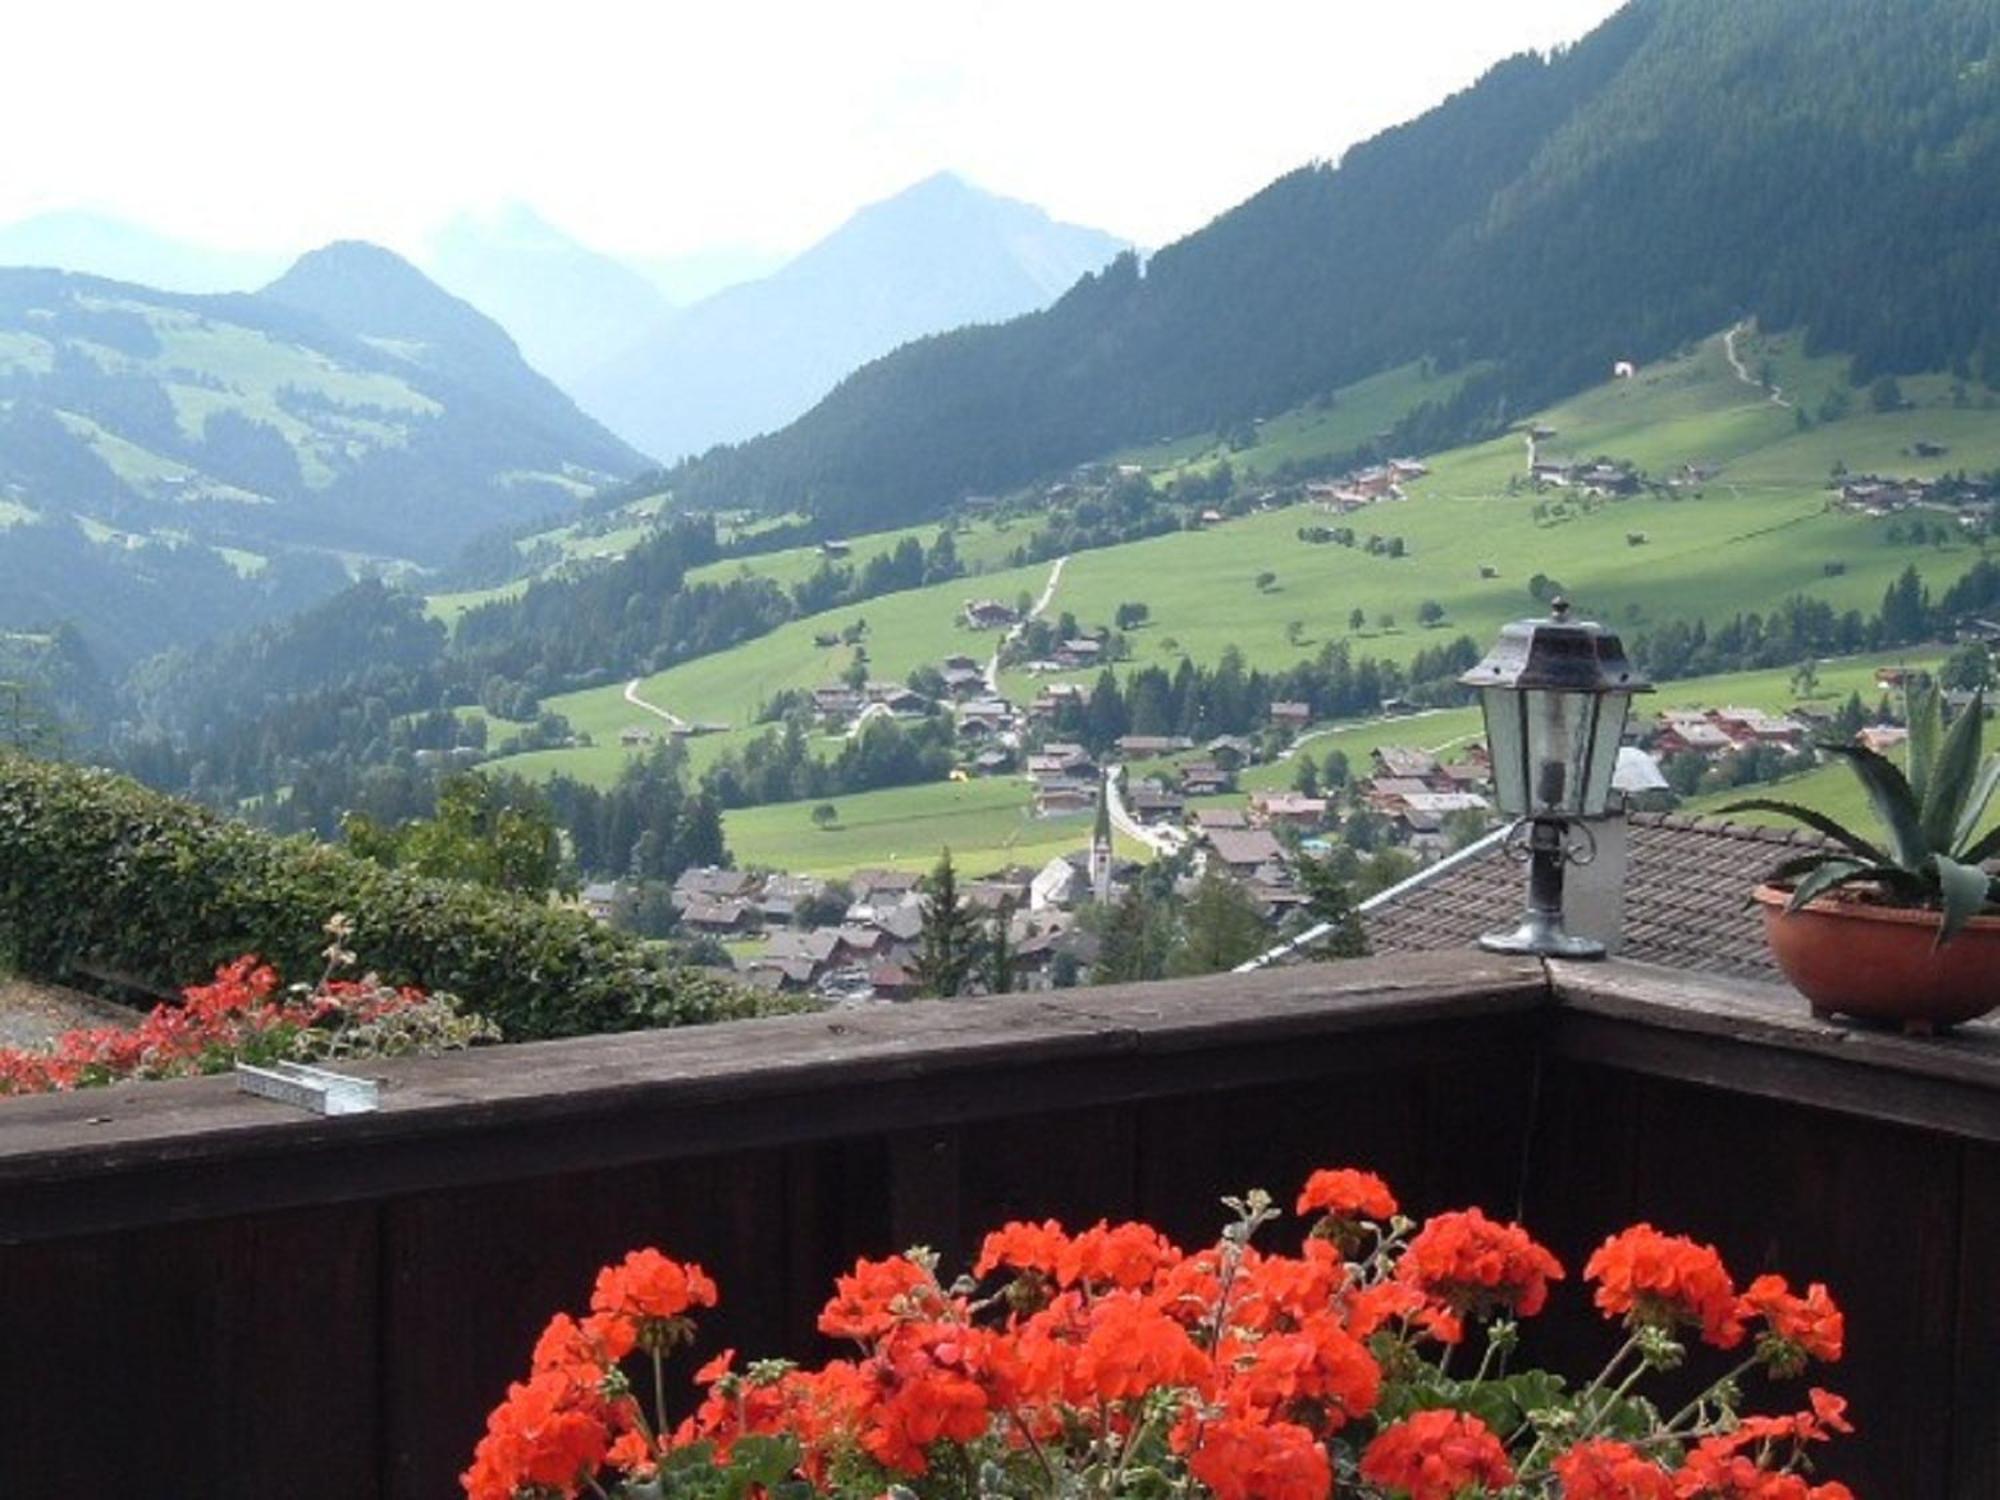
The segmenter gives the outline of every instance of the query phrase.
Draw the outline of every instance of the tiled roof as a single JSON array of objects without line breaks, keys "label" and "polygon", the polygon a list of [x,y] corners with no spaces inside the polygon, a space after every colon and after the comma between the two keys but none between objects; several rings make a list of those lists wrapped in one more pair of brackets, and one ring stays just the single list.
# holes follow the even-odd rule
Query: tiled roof
[{"label": "tiled roof", "polygon": [[[1676,814],[1632,813],[1630,817],[1622,957],[1689,970],[1763,979],[1778,976],[1764,939],[1760,913],[1746,903],[1747,894],[1789,853],[1818,846],[1820,837],[1805,830],[1731,823]],[[1362,918],[1374,952],[1424,951],[1470,945],[1483,933],[1517,923],[1526,898],[1524,869],[1495,845],[1480,856],[1439,872],[1435,880],[1418,880]]]}]

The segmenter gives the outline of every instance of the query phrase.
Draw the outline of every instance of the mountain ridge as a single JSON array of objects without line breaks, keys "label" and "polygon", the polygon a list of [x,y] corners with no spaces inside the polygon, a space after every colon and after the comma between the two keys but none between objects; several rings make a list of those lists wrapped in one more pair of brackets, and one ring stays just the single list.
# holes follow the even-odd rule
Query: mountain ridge
[{"label": "mountain ridge", "polygon": [[576,382],[580,404],[656,457],[670,458],[774,427],[803,411],[847,374],[909,339],[946,328],[1001,319],[1043,304],[1124,245],[1104,232],[1060,222],[1033,205],[983,192],[954,173],[938,173],[856,212],[833,232],[768,276],[729,287],[681,311],[651,337]]}]

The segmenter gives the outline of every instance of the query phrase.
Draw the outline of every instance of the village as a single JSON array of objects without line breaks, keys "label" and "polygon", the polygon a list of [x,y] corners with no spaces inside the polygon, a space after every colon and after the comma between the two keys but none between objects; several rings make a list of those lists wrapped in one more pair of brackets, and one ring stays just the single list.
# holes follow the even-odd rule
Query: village
[{"label": "village", "polygon": [[[953,777],[1019,777],[1025,818],[1091,817],[1089,842],[1038,865],[959,870],[959,896],[981,921],[1003,928],[1013,988],[1040,991],[1088,983],[1099,955],[1102,913],[1135,888],[1148,866],[1117,851],[1117,835],[1144,847],[1183,897],[1212,875],[1238,885],[1278,944],[1310,921],[1300,862],[1389,851],[1397,869],[1417,873],[1487,834],[1498,825],[1485,746],[1474,738],[1452,752],[1384,742],[1351,770],[1339,752],[1315,759],[1311,705],[1274,700],[1261,731],[1196,740],[1181,735],[1127,734],[1096,752],[1056,728],[1066,709],[1088,706],[1087,684],[1047,682],[1023,705],[996,693],[989,666],[956,652],[913,675],[942,690],[936,700],[898,683],[827,684],[810,694],[813,710],[826,733],[853,733],[874,717],[953,716],[961,761]],[[777,870],[702,867],[683,872],[670,891],[678,929],[752,986],[840,1005],[914,998],[924,923],[924,878],[918,871],[862,868],[841,881]],[[1727,704],[1666,709],[1628,725],[1616,782],[1627,808],[1663,812],[1698,790],[1740,786],[1802,771],[1820,759],[1815,744],[1840,735],[1885,754],[1908,737],[1891,706],[1907,685],[1907,670],[1884,666],[1874,676],[1881,698],[1872,709],[1799,704],[1785,713]],[[967,627],[1008,631],[1002,650],[1019,645],[1030,620],[997,601],[972,600],[963,611]],[[587,911],[612,922],[627,894],[617,882],[595,882],[582,893]],[[1103,648],[1107,631],[1056,638],[1060,652],[1087,643]]]}]

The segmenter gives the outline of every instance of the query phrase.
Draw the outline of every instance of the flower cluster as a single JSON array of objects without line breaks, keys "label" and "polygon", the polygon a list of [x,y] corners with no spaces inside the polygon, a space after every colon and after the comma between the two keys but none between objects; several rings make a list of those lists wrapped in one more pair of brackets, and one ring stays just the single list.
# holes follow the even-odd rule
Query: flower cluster
[{"label": "flower cluster", "polygon": [[[643,1249],[601,1272],[584,1316],[557,1315],[537,1343],[528,1374],[493,1412],[462,1483],[471,1500],[532,1500],[642,1492],[690,1500],[773,1492],[853,1499],[1156,1495],[1198,1500],[1474,1500],[1854,1500],[1842,1484],[1810,1480],[1810,1453],[1849,1426],[1841,1399],[1814,1388],[1807,1411],[1771,1417],[1740,1412],[1740,1379],[1756,1366],[1780,1378],[1842,1354],[1842,1316],[1822,1285],[1796,1295],[1781,1277],[1761,1276],[1739,1295],[1714,1250],[1640,1225],[1611,1237],[1586,1266],[1600,1309],[1626,1325],[1626,1339],[1591,1381],[1573,1389],[1551,1374],[1508,1371],[1520,1320],[1540,1312],[1565,1268],[1523,1228],[1470,1209],[1412,1223],[1381,1178],[1347,1168],[1313,1173],[1297,1202],[1310,1227],[1295,1254],[1263,1249],[1256,1237],[1279,1214],[1261,1192],[1229,1202],[1237,1217],[1213,1246],[1187,1252],[1144,1223],[1010,1222],[985,1237],[970,1276],[944,1282],[930,1252],[860,1262],[838,1279],[817,1326],[848,1349],[813,1369],[778,1360],[743,1366],[726,1350],[695,1374],[702,1399],[676,1421],[665,1410],[662,1361],[695,1336],[692,1314],[717,1304],[717,1288],[701,1268]],[[1722,1348],[1739,1344],[1754,1323],[1753,1354],[1670,1418],[1634,1392],[1641,1375],[1680,1363],[1683,1326]],[[1449,1359],[1478,1335],[1484,1354],[1471,1378],[1451,1378]],[[650,1411],[624,1368],[640,1358],[652,1362]]]},{"label": "flower cluster", "polygon": [[482,1019],[463,1014],[451,996],[385,985],[372,976],[354,982],[325,976],[316,986],[283,987],[276,971],[251,955],[219,967],[211,983],[185,988],[180,1002],[157,1005],[135,1027],[74,1028],[45,1048],[0,1048],[0,1095],[61,1091],[131,1079],[165,1078],[223,1071],[239,1061],[305,1060],[412,1053],[428,1055],[498,1038],[497,1029]]}]

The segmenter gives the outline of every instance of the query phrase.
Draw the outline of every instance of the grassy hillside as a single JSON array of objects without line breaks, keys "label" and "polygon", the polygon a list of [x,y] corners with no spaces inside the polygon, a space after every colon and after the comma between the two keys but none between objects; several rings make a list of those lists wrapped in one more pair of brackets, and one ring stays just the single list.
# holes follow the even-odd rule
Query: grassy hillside
[{"label": "grassy hillside", "polygon": [[[1401,660],[1462,630],[1483,643],[1506,621],[1540,609],[1527,587],[1536,572],[1559,579],[1581,610],[1632,634],[1674,619],[1721,621],[1742,610],[1771,608],[1797,593],[1872,612],[1890,581],[1913,561],[1938,590],[1979,555],[1968,541],[1914,548],[1887,540],[1893,523],[1828,509],[1828,476],[1838,462],[1912,475],[2000,467],[2000,414],[1952,407],[1948,380],[1907,380],[1908,410],[1877,413],[1862,400],[1850,416],[1800,432],[1792,413],[1734,374],[1719,333],[1677,358],[1592,390],[1539,416],[1542,456],[1614,456],[1661,480],[1688,463],[1717,469],[1699,486],[1605,502],[1585,515],[1568,492],[1527,488],[1524,432],[1439,455],[1405,501],[1381,503],[1341,518],[1304,503],[1070,558],[1051,608],[1104,624],[1122,601],[1147,602],[1152,621],[1131,634],[1132,663],[1212,662],[1232,644],[1254,665],[1278,666],[1312,654],[1325,640],[1346,638],[1354,652]],[[964,631],[955,618],[967,595],[1038,593],[1048,570],[1036,565],[895,595],[788,624],[768,636],[646,679],[642,696],[680,715],[748,729],[758,708],[782,688],[809,688],[836,677],[850,659],[846,648],[817,648],[813,638],[865,617],[873,675],[892,679],[955,650],[984,657],[994,639]],[[523,757],[517,769],[538,773],[559,767],[600,782],[616,774],[618,728],[648,719],[623,701],[621,684],[548,700],[600,743],[593,748]],[[1330,525],[1404,539],[1403,558],[1299,540],[1300,527]],[[782,572],[811,562],[802,549],[750,562]],[[1427,598],[1445,606],[1445,624],[1426,631],[1415,620]],[[969,557],[1006,539],[977,529],[959,540]],[[1919,440],[1946,442],[1950,452],[1930,461],[1903,456]],[[893,545],[897,531],[855,540],[855,557]],[[696,765],[741,736],[697,741]],[[1016,675],[1004,684],[1017,697],[1031,694],[1036,680]],[[1309,419],[1295,412],[1281,433]]]},{"label": "grassy hillside", "polygon": [[[298,301],[297,270],[265,294],[201,297],[44,270],[0,270],[0,625],[74,621],[107,659],[161,648],[297,608],[361,571],[393,573],[451,557],[478,531],[564,506],[640,462],[524,364],[504,332],[385,252],[349,247],[319,254],[347,268],[308,303]],[[182,603],[194,596],[206,604],[207,628]]]}]

